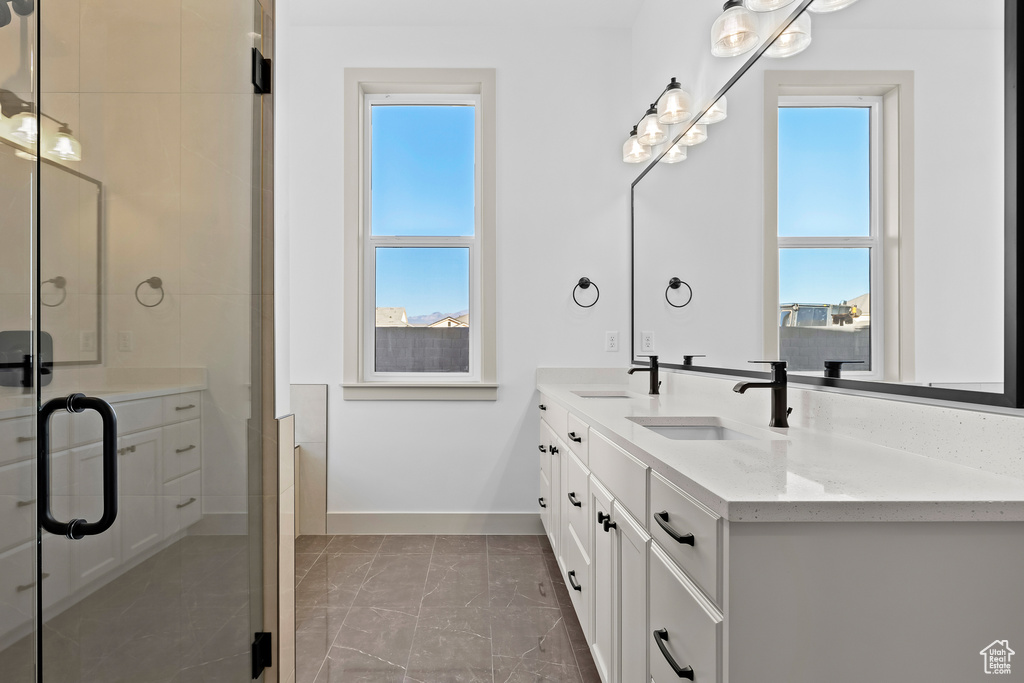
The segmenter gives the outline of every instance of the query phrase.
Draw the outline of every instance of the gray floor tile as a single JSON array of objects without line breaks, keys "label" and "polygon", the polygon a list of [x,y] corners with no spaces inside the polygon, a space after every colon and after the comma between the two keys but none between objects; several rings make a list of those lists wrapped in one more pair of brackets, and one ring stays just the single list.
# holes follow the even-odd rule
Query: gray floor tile
[{"label": "gray floor tile", "polygon": [[525,608],[491,609],[493,655],[497,656],[537,660],[558,664],[576,666],[575,655],[566,630],[560,609],[555,608],[529,607]]},{"label": "gray floor tile", "polygon": [[494,683],[580,683],[580,673],[574,665],[553,663],[526,659],[495,656],[493,660],[493,667]]},{"label": "gray floor tile", "polygon": [[372,564],[374,555],[357,555],[335,554],[325,552],[317,560],[295,589],[295,601],[297,606],[315,606],[348,607],[353,603]]},{"label": "gray floor tile", "polygon": [[487,550],[486,536],[478,535],[437,535],[433,552],[441,554],[486,554]]},{"label": "gray floor tile", "polygon": [[361,554],[377,554],[384,539],[384,535],[339,535],[333,536],[328,546],[328,551],[334,553]]},{"label": "gray floor tile", "polygon": [[542,554],[542,549],[539,540],[541,537],[533,535],[488,535],[487,539],[488,553],[493,554]]},{"label": "gray floor tile", "polygon": [[443,681],[447,683],[492,683],[491,627],[489,610],[482,608],[467,607],[445,608],[426,608],[422,610],[417,625],[406,677],[406,683],[431,683]]},{"label": "gray floor tile", "polygon": [[417,619],[415,615],[388,609],[355,607],[349,613],[341,630],[328,653],[328,657],[316,680],[334,683],[342,683],[372,681],[376,683],[403,683],[415,632]]},{"label": "gray floor tile", "polygon": [[376,607],[398,609],[417,615],[423,592],[431,557],[430,555],[377,555],[361,585],[354,604],[363,607]]},{"label": "gray floor tile", "polygon": [[554,585],[545,566],[543,558],[539,555],[488,554],[490,606],[503,608],[535,606],[558,607],[558,601]]},{"label": "gray floor tile", "polygon": [[388,535],[384,539],[382,544],[378,552],[381,554],[429,554],[433,551],[435,536],[431,535]]},{"label": "gray floor tile", "polygon": [[487,556],[483,555],[443,555],[434,553],[431,558],[422,601],[422,606],[465,607],[485,607],[489,605]]},{"label": "gray floor tile", "polygon": [[295,575],[296,585],[300,582],[321,553],[295,553]]},{"label": "gray floor tile", "polygon": [[295,539],[295,553],[318,553],[324,550],[334,537],[327,535],[305,535],[299,536]]}]

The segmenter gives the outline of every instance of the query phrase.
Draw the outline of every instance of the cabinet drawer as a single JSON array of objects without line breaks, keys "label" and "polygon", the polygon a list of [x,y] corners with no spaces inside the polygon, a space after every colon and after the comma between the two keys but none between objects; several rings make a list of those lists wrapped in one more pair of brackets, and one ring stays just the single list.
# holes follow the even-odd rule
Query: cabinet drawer
[{"label": "cabinet drawer", "polygon": [[588,425],[570,413],[567,417],[567,429],[565,438],[570,448],[579,458],[583,464],[587,465],[589,461],[588,455],[589,435],[589,429]]},{"label": "cabinet drawer", "polygon": [[[718,681],[719,653],[723,617],[715,608],[656,545],[652,543],[650,554],[649,613],[649,654],[651,679],[655,683],[666,683],[681,680],[669,661],[670,656],[679,668],[692,667],[693,673],[692,680],[710,682]],[[654,634],[660,631],[665,652],[659,647],[659,639]]]},{"label": "cabinet drawer", "polygon": [[[126,401],[113,404],[117,419],[118,433],[122,435],[154,428],[162,424],[161,399],[152,398],[132,401]],[[71,417],[71,435],[72,445],[77,446],[102,441],[102,422],[96,411],[86,411]]]},{"label": "cabinet drawer", "polygon": [[168,424],[190,420],[200,417],[201,409],[201,392],[190,392],[181,394],[166,396],[162,398],[163,412],[163,423]]},{"label": "cabinet drawer", "polygon": [[35,572],[35,559],[36,549],[34,543],[21,546],[16,549],[0,554],[0,633],[7,633],[21,625],[30,623],[33,618],[36,594],[34,588],[36,579]]},{"label": "cabinet drawer", "polygon": [[577,459],[575,455],[570,453],[565,457],[565,464],[566,482],[564,487],[566,494],[561,502],[568,520],[568,524],[572,526],[589,560],[590,549],[590,529],[593,523],[591,516],[592,504],[590,500],[589,477],[589,470]]},{"label": "cabinet drawer", "polygon": [[542,469],[539,474],[540,484],[538,503],[542,523],[546,534],[551,535],[551,530],[550,516],[551,490],[550,482]]},{"label": "cabinet drawer", "polygon": [[[719,579],[720,518],[655,472],[651,475],[651,516],[648,521],[650,533],[666,552],[693,580],[707,595],[720,604]],[[683,542],[674,538],[668,529],[682,538]]]},{"label": "cabinet drawer", "polygon": [[565,549],[564,561],[565,581],[574,608],[588,643],[592,641],[592,630],[590,616],[590,606],[593,601],[591,581],[590,562],[582,547],[581,541],[572,529],[569,534],[563,538]]},{"label": "cabinet drawer", "polygon": [[[0,421],[0,465],[36,458],[36,417],[20,417]],[[68,449],[69,445],[69,415],[65,413],[59,413],[51,416],[50,427],[50,452]]]},{"label": "cabinet drawer", "polygon": [[[0,551],[33,540],[36,533],[36,460],[29,460],[14,464],[0,467],[0,518],[3,522],[0,526]],[[70,492],[69,468],[67,452],[52,455],[50,459],[51,495],[51,510],[57,518],[65,519],[69,509],[67,498]]]},{"label": "cabinet drawer", "polygon": [[629,510],[636,519],[646,520],[647,500],[647,466],[615,445],[599,434],[592,434],[590,446],[590,467],[596,477],[609,487],[617,501]]},{"label": "cabinet drawer", "polygon": [[544,408],[541,412],[541,417],[550,427],[555,434],[561,436],[566,434],[567,420],[567,410],[552,401],[547,397],[541,394],[540,403]]},{"label": "cabinet drawer", "polygon": [[196,523],[201,517],[201,504],[200,500],[201,486],[201,479],[200,472],[194,472],[167,483],[163,486],[163,511],[164,533],[165,538]]},{"label": "cabinet drawer", "polygon": [[169,481],[200,468],[201,464],[201,436],[199,419],[167,426],[163,428],[163,481]]}]

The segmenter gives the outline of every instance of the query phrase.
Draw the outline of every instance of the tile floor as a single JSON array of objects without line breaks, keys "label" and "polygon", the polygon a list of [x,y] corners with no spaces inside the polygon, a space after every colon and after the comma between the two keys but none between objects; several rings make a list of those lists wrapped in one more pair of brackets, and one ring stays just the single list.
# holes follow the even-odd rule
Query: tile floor
[{"label": "tile floor", "polygon": [[377,536],[302,536],[296,540],[297,683],[533,683],[538,682],[599,683],[599,679],[546,536]]}]

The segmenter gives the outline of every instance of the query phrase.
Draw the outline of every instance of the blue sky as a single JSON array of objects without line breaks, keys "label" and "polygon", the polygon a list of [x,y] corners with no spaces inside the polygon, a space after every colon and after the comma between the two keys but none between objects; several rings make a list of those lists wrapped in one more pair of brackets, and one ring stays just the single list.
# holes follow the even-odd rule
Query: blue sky
[{"label": "blue sky", "polygon": [[[475,111],[470,106],[375,106],[372,110],[371,217],[373,234],[383,236],[472,236],[475,229]],[[469,309],[469,256],[466,248],[378,248],[376,263],[376,307],[404,307],[409,317],[437,312],[453,314]]]},{"label": "blue sky", "polygon": [[[865,108],[826,108],[779,107],[779,236],[866,236],[870,234],[870,161],[869,110]],[[787,249],[780,251],[780,303],[838,303],[868,292],[870,279],[867,249],[824,250]]]}]

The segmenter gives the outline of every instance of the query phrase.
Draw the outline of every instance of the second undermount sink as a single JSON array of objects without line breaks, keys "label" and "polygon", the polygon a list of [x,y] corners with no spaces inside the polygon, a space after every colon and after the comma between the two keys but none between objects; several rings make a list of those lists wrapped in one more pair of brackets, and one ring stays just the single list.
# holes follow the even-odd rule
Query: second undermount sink
[{"label": "second undermount sink", "polygon": [[629,392],[618,390],[597,390],[593,391],[574,391],[573,394],[582,398],[632,398],[635,396]]},{"label": "second undermount sink", "polygon": [[751,440],[757,437],[725,426],[719,418],[711,417],[629,417],[628,419],[641,426],[669,439],[678,440]]}]

